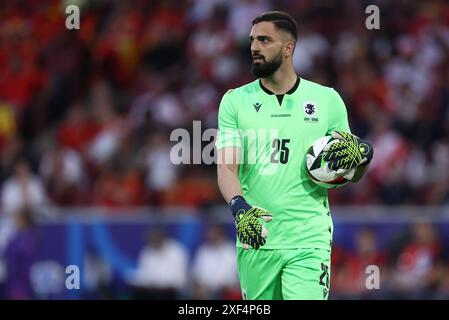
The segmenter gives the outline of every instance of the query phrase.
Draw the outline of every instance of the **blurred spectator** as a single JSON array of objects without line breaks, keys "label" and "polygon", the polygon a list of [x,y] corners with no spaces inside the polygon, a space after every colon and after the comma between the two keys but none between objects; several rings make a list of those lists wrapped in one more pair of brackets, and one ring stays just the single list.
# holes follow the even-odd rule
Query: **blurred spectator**
[{"label": "blurred spectator", "polygon": [[17,231],[5,249],[3,256],[6,266],[7,277],[6,288],[6,299],[32,299],[34,295],[31,285],[30,278],[30,269],[34,262],[37,261],[39,249],[39,240],[37,231],[34,225],[33,214],[29,208],[21,208],[15,215],[15,222],[17,227]]},{"label": "blurred spectator", "polygon": [[113,159],[104,164],[101,170],[100,175],[94,186],[93,193],[93,204],[95,205],[113,208],[116,207],[130,207],[142,205],[142,196],[143,184],[137,170],[133,167],[120,163],[117,159]]},{"label": "blurred spectator", "polygon": [[89,118],[87,113],[83,104],[79,103],[74,103],[69,109],[64,120],[59,124],[57,132],[58,141],[61,146],[74,149],[84,155],[86,151],[85,149],[90,143],[97,133],[98,129],[94,121]]},{"label": "blurred spectator", "polygon": [[384,283],[388,282],[388,272],[386,269],[386,254],[379,249],[376,237],[376,233],[370,229],[366,228],[361,230],[356,234],[355,245],[355,251],[347,253],[341,266],[335,270],[336,273],[333,278],[332,287],[335,293],[333,295],[341,299],[363,299],[374,298],[379,292],[379,290],[369,290],[366,286],[366,281],[369,274],[366,273],[368,266],[376,266],[380,271],[380,278],[379,280],[380,288],[382,288]]},{"label": "blurred spectator", "polygon": [[442,262],[443,245],[433,225],[428,223],[417,223],[412,226],[410,241],[406,244],[400,252],[393,270],[390,285],[390,289],[394,299],[420,299],[431,298],[435,296],[437,286],[441,281],[447,266]]},{"label": "blurred spectator", "polygon": [[139,52],[138,51],[138,29],[143,17],[138,4],[134,6],[127,3],[119,3],[111,7],[111,11],[104,21],[104,29],[100,33],[93,49],[93,54],[95,63],[100,66],[102,70],[114,84],[123,87],[127,87],[131,81],[137,65]]},{"label": "blurred spectator", "polygon": [[129,281],[132,286],[134,299],[174,299],[181,298],[187,284],[188,253],[184,247],[175,240],[168,237],[162,229],[151,229],[148,235],[148,242],[142,250],[139,255],[137,268],[134,274],[130,276]]},{"label": "blurred spectator", "polygon": [[39,176],[34,175],[31,171],[30,165],[26,159],[19,159],[14,165],[14,174],[3,183],[1,197],[3,219],[0,224],[0,252],[3,250],[11,238],[16,233],[17,228],[15,215],[21,212],[24,208],[28,208],[31,210],[36,210],[49,203],[44,186]]},{"label": "blurred spectator", "polygon": [[407,144],[403,137],[402,137],[389,126],[390,120],[382,113],[377,116],[374,123],[372,135],[369,138],[376,150],[376,154],[374,157],[370,166],[370,174],[380,186],[380,194],[381,198],[384,203],[394,205],[406,202],[407,190],[404,181],[405,172],[403,163],[406,161],[409,153]]},{"label": "blurred spectator", "polygon": [[232,32],[237,43],[247,43],[250,30],[252,26],[252,20],[257,16],[264,12],[271,10],[271,5],[269,1],[263,0],[243,0],[241,1],[233,1],[230,5],[229,27]]},{"label": "blurred spectator", "polygon": [[299,74],[303,75],[304,77],[308,77],[312,75],[317,60],[321,60],[325,58],[326,54],[329,50],[329,44],[325,37],[321,35],[315,30],[311,29],[311,27],[306,25],[307,26],[301,27],[300,41],[297,42],[295,49],[295,53],[293,57],[293,61],[295,68]]},{"label": "blurred spectator", "polygon": [[45,182],[49,197],[54,205],[63,206],[74,206],[86,203],[86,190],[88,187],[85,182],[85,172],[80,155],[76,150],[57,146],[50,149],[41,159],[39,171]]},{"label": "blurred spectator", "polygon": [[192,3],[190,10],[190,18],[193,22],[198,23],[203,21],[211,16],[215,8],[222,6],[225,6],[227,1],[225,0],[193,0]]},{"label": "blurred spectator", "polygon": [[226,237],[222,226],[216,225],[212,225],[207,228],[205,242],[199,248],[193,261],[192,274],[194,285],[194,292],[193,294],[195,299],[205,299],[209,300],[216,299],[222,299],[235,295],[240,295],[239,285],[237,275],[237,268],[235,243]]},{"label": "blurred spectator", "polygon": [[186,2],[180,1],[169,0],[161,2],[148,12],[146,23],[143,28],[144,31],[141,38],[141,62],[155,70],[164,72],[169,75],[175,78],[179,76],[177,69],[185,62],[184,59],[185,50],[183,50],[184,42],[188,32],[188,26],[186,23],[186,9],[185,11]]},{"label": "blurred spectator", "polygon": [[119,116],[115,109],[113,101],[113,95],[109,86],[104,82],[97,82],[92,88],[92,99],[91,103],[93,107],[93,116],[98,127],[98,132],[93,138],[89,146],[88,154],[89,158],[95,166],[100,166],[112,156],[119,146],[120,140],[127,132],[127,122]]},{"label": "blurred spectator", "polygon": [[145,184],[149,194],[149,203],[155,205],[160,205],[160,203],[164,193],[169,191],[175,185],[178,174],[178,167],[173,164],[170,158],[170,144],[167,143],[167,136],[160,131],[149,136],[146,145],[142,151],[140,156],[144,170],[146,171]]},{"label": "blurred spectator", "polygon": [[[0,76],[0,96],[14,105],[18,110],[29,107],[33,100],[33,98],[43,88],[45,75],[36,64],[34,59],[37,52],[30,51],[31,56],[22,56],[11,50],[11,55],[7,61],[7,64],[3,64],[3,71]],[[22,41],[27,41],[27,37],[17,37],[11,34],[11,39],[8,40],[12,42],[15,37],[19,43]],[[22,20],[22,25],[25,30],[25,24]],[[10,80],[14,78],[14,82]]]},{"label": "blurred spectator", "polygon": [[48,203],[46,192],[43,184],[41,178],[32,172],[28,161],[24,159],[20,159],[15,163],[13,175],[4,182],[2,190],[2,204],[3,210],[6,215],[10,215],[26,207],[33,209],[37,209],[43,205]]}]

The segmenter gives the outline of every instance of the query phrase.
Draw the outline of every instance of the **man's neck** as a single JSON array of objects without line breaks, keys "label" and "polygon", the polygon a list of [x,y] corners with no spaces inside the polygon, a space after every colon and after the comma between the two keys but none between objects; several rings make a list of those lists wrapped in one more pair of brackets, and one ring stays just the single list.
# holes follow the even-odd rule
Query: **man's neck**
[{"label": "man's neck", "polygon": [[297,75],[292,67],[285,70],[282,70],[281,68],[275,72],[272,76],[265,78],[261,78],[261,83],[262,81],[263,86],[275,94],[284,94],[290,90],[295,84],[297,80]]}]

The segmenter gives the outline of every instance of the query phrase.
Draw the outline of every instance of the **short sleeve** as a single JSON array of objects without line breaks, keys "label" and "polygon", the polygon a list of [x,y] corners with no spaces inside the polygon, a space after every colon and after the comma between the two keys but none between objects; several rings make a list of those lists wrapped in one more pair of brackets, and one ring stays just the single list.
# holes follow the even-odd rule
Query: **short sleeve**
[{"label": "short sleeve", "polygon": [[233,103],[232,102],[232,95],[230,89],[223,97],[220,103],[218,115],[218,131],[217,135],[216,146],[217,150],[226,147],[241,147],[241,138],[238,126],[237,113]]},{"label": "short sleeve", "polygon": [[331,89],[330,98],[328,107],[329,119],[327,134],[329,134],[333,131],[338,130],[346,132],[351,132],[350,130],[347,111],[345,104],[340,95],[333,89]]}]

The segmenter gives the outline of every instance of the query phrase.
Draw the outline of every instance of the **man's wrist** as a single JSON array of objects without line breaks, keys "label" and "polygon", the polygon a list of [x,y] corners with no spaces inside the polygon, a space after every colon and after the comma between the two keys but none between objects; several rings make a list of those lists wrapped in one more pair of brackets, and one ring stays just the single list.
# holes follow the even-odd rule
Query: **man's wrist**
[{"label": "man's wrist", "polygon": [[252,208],[251,207],[246,201],[243,196],[239,195],[235,195],[230,201],[229,206],[234,217],[235,218],[240,210],[242,210],[245,212]]}]

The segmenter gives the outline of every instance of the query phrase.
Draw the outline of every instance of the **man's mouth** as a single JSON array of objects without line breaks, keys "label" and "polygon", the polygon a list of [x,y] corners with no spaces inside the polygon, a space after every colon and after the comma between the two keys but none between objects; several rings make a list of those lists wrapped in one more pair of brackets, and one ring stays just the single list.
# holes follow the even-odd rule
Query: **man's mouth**
[{"label": "man's mouth", "polygon": [[263,62],[263,58],[259,56],[253,56],[253,62],[255,63],[259,63]]}]

